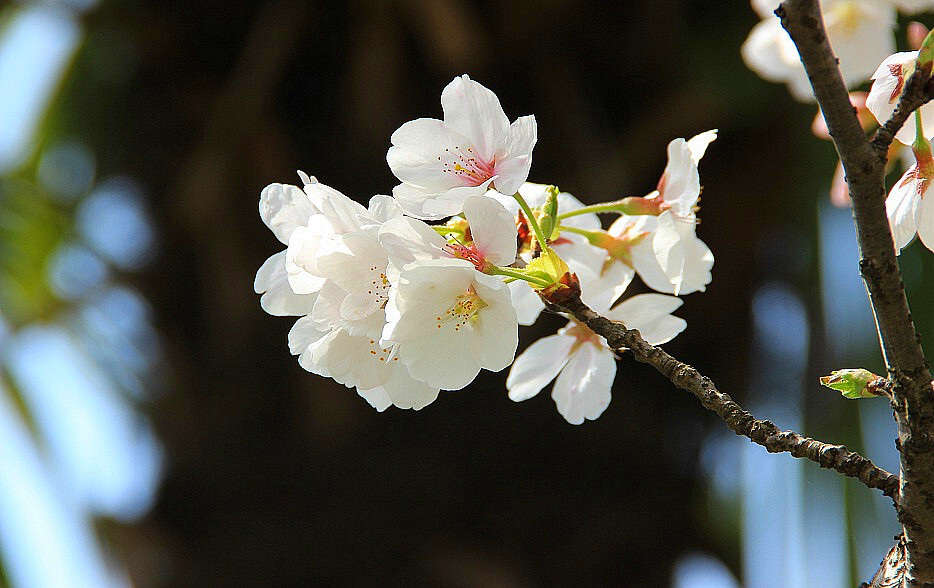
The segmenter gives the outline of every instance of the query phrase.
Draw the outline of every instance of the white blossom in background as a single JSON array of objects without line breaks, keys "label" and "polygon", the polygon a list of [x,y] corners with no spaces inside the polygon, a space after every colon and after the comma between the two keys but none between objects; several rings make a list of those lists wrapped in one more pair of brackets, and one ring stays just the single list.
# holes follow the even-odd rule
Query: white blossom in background
[{"label": "white blossom in background", "polygon": [[[885,58],[872,76],[873,83],[866,101],[866,106],[881,125],[885,124],[894,112],[907,80],[914,71],[918,51],[896,53]],[[930,102],[920,107],[924,136],[928,139],[934,138],[934,104]],[[915,116],[909,116],[895,137],[902,143],[910,146],[914,142],[916,133]]]},{"label": "white blossom in background", "polygon": [[[822,0],[821,5],[828,38],[839,61],[845,83],[852,88],[866,81],[883,58],[895,51],[894,27],[896,20],[895,4],[881,0]],[[754,27],[741,49],[742,56],[748,67],[767,80],[786,83],[794,97],[800,101],[813,102],[814,98],[796,48],[774,12],[780,0],[753,0],[752,5],[763,20]]]},{"label": "white blossom in background", "polygon": [[[571,321],[554,335],[539,339],[516,358],[507,380],[508,397],[517,402],[534,397],[554,379],[552,397],[560,414],[571,424],[581,424],[586,420],[594,420],[604,412],[611,400],[611,388],[616,372],[616,357],[603,338],[575,320]],[[590,296],[582,287],[582,298],[599,314],[638,330],[649,343],[657,345],[671,340],[687,326],[685,321],[670,314],[683,303],[679,298],[658,294],[643,294],[634,296],[609,309],[599,306],[600,287],[592,287]]]},{"label": "white blossom in background", "polygon": [[513,194],[528,177],[532,159],[532,151],[537,139],[537,128],[534,116],[523,116],[510,124],[496,95],[490,90],[465,75],[456,78],[444,88],[441,98],[444,120],[421,118],[404,124],[392,134],[387,161],[393,173],[402,183],[393,189],[393,195],[408,214],[422,219],[440,219],[461,212],[464,201],[471,195],[483,195],[491,186],[506,194]]},{"label": "white blossom in background", "polygon": [[910,242],[917,233],[925,247],[934,251],[934,194],[927,196],[934,178],[934,163],[929,151],[926,155],[919,157],[919,161],[910,167],[893,187],[886,200],[886,210],[896,249],[898,253]]},{"label": "white blossom in background", "polygon": [[899,11],[908,14],[915,14],[923,12],[930,12],[934,11],[934,0],[893,0],[893,3]]}]

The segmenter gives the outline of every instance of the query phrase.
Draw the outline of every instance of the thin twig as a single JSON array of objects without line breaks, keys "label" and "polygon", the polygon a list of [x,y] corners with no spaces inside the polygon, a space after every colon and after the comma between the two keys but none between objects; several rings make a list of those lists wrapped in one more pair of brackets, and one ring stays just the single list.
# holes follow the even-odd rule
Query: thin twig
[{"label": "thin twig", "polygon": [[638,361],[651,365],[678,387],[695,395],[706,408],[714,412],[738,435],[744,436],[773,453],[785,452],[815,462],[821,467],[831,469],[858,480],[868,487],[880,490],[898,503],[899,478],[873,464],[870,460],[842,446],[825,443],[792,431],[782,431],[771,421],[757,419],[724,393],[719,391],[711,379],[699,373],[697,369],[676,359],[663,350],[646,342],[637,330],[628,329],[621,323],[602,317],[582,302],[579,296],[573,296],[556,309],[571,315],[606,340],[612,349],[628,349]]}]

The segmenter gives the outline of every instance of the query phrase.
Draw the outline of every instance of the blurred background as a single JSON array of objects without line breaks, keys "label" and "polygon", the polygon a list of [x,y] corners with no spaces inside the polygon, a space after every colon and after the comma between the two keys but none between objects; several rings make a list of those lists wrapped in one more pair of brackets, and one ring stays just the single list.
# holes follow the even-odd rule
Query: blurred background
[{"label": "blurred background", "polygon": [[[698,587],[851,586],[870,578],[899,528],[882,495],[787,455],[773,456],[733,434],[693,398],[627,356],[620,360],[612,404],[599,420],[575,427],[562,420],[547,393],[518,405],[506,399],[503,373],[485,373],[468,389],[443,395],[425,410],[377,413],[351,390],[305,372],[289,354],[285,337],[293,321],[264,314],[251,287],[256,268],[281,246],[257,216],[258,193],[270,182],[298,183],[298,168],[362,202],[396,184],[384,160],[391,132],[408,119],[440,116],[439,92],[453,76],[465,73],[497,92],[510,119],[534,112],[540,128],[531,181],[554,184],[591,203],[653,190],[666,162],[666,143],[715,127],[721,132],[700,165],[703,193],[699,235],[716,254],[712,284],[678,309],[689,328],[665,348],[698,368],[762,419],[859,450],[890,471],[898,471],[891,412],[884,400],[847,401],[817,384],[817,377],[844,366],[883,370],[863,288],[849,210],[832,207],[827,196],[836,161],[833,145],[810,134],[815,106],[792,102],[784,86],[764,82],[744,66],[738,49],[759,17],[745,3],[420,0],[321,2],[25,0],[0,7],[0,584],[18,587],[378,584],[465,586],[601,585]],[[934,283],[934,258],[915,243],[900,257],[915,317],[928,349],[934,348],[934,307],[921,305]],[[520,349],[564,323],[547,317],[521,334]]]}]

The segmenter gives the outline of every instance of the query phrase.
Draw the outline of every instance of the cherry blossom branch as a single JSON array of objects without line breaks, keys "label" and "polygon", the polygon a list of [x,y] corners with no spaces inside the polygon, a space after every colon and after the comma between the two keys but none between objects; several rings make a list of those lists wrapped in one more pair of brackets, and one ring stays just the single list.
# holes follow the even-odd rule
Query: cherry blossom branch
[{"label": "cherry blossom branch", "polygon": [[676,359],[660,348],[649,344],[637,330],[629,329],[621,323],[602,317],[582,302],[578,294],[559,305],[550,304],[551,309],[569,314],[596,333],[605,338],[612,349],[628,349],[638,361],[653,366],[676,386],[695,395],[705,408],[716,413],[735,434],[743,436],[764,447],[771,453],[787,452],[795,457],[809,459],[821,467],[831,469],[858,480],[868,487],[880,490],[898,503],[899,478],[875,465],[868,459],[839,445],[825,443],[792,431],[782,431],[771,421],[757,419],[723,392],[719,391],[711,379],[703,375],[695,368]]},{"label": "cherry blossom branch", "polygon": [[796,46],[846,172],[861,256],[860,270],[867,287],[889,379],[893,382],[893,405],[898,426],[898,445],[900,453],[901,479],[897,512],[904,531],[907,567],[905,581],[934,587],[934,397],[931,386],[931,374],[911,317],[885,211],[885,166],[888,146],[913,109],[929,98],[930,70],[919,68],[909,79],[907,89],[894,114],[870,143],[858,122],[825,30],[818,0],[787,0],[775,11]]}]

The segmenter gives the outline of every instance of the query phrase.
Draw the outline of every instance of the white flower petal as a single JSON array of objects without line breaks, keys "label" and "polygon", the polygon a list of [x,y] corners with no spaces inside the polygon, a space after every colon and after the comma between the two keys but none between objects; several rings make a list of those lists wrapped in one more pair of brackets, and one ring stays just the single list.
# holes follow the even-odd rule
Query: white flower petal
[{"label": "white flower petal", "polygon": [[886,211],[896,250],[900,252],[913,238],[917,231],[915,212],[916,202],[919,197],[917,193],[917,164],[911,166],[892,188],[886,200]]},{"label": "white flower petal", "polygon": [[293,292],[288,280],[285,263],[286,257],[286,251],[282,251],[268,258],[258,270],[254,282],[254,291],[259,294],[263,294],[261,298],[261,307],[268,313],[275,316],[297,316],[309,314],[313,306],[315,298],[313,294],[300,295]]},{"label": "white flower petal", "polygon": [[529,174],[532,161],[532,152],[537,140],[537,125],[533,114],[519,118],[510,125],[502,152],[497,154],[495,169],[497,177],[494,183],[497,190],[506,194],[514,194],[527,179]]},{"label": "white flower petal", "polygon": [[538,394],[540,390],[555,378],[568,361],[570,350],[577,340],[573,337],[558,335],[552,335],[536,341],[515,359],[506,381],[509,399],[517,402],[526,400]]},{"label": "white flower petal", "polygon": [[509,121],[503,110],[495,93],[464,75],[455,78],[442,90],[441,101],[444,117],[444,124],[469,139],[482,159],[489,161],[496,153],[497,147],[506,137],[509,126]]},{"label": "white flower petal", "polygon": [[517,246],[517,234],[515,218],[496,200],[482,196],[473,196],[464,202],[464,215],[470,226],[470,232],[476,249],[488,261],[496,265],[503,266],[511,265],[515,261]]},{"label": "white flower petal", "polygon": [[379,412],[383,412],[390,406],[393,404],[391,399],[388,393],[384,387],[380,386],[374,388],[361,390],[358,386],[357,391],[358,395],[364,399],[374,408]]},{"label": "white flower petal", "polygon": [[315,215],[310,220],[310,226],[297,227],[291,234],[285,260],[289,283],[294,292],[298,294],[310,294],[319,291],[325,282],[325,278],[317,273],[316,259],[329,245],[328,241],[330,225],[322,215]]},{"label": "white flower petal", "polygon": [[875,0],[838,0],[831,2],[824,1],[823,12],[825,24],[832,47],[839,60],[841,73],[848,87],[853,87],[864,82],[869,75],[876,69],[880,57],[891,54],[896,50],[894,30],[896,18],[896,10],[890,2],[879,2]]},{"label": "white flower petal", "polygon": [[464,348],[461,335],[449,326],[445,325],[430,337],[421,337],[406,342],[399,346],[399,356],[414,379],[424,382],[430,386],[445,390],[457,390],[465,387],[475,379],[481,368],[469,349]]},{"label": "white flower petal", "polygon": [[334,189],[319,182],[304,185],[304,190],[310,200],[328,221],[332,228],[333,233],[340,234],[361,229],[359,218],[366,216],[367,210],[360,204]]},{"label": "white flower petal", "polygon": [[696,166],[705,153],[708,146],[712,142],[717,138],[717,129],[708,130],[693,137],[687,141],[687,145],[691,153],[693,164]]},{"label": "white flower petal", "polygon": [[[509,366],[514,360],[518,344],[518,324],[515,310],[509,299],[509,292],[503,283],[503,293],[508,300],[496,303],[494,309],[479,313],[475,328],[476,336],[472,338],[473,352],[477,362],[483,368],[496,373]],[[489,292],[481,294],[485,301],[490,301]]]},{"label": "white flower petal", "polygon": [[463,184],[459,176],[451,172],[445,165],[448,157],[444,154],[470,147],[470,140],[438,119],[422,118],[404,124],[391,135],[392,146],[387,153],[387,162],[393,174],[404,183],[423,192],[430,193],[440,193]]},{"label": "white flower petal", "polygon": [[591,344],[583,344],[574,352],[555,382],[552,393],[558,412],[571,424],[582,424],[585,419],[594,420],[604,412],[611,400],[611,389],[616,371],[616,364],[613,354],[609,349],[597,347]]},{"label": "white flower petal", "polygon": [[660,294],[648,293],[634,296],[622,302],[604,316],[613,320],[618,320],[630,328],[639,330],[645,340],[655,346],[669,341],[686,328],[686,320],[669,315],[683,304],[679,298]]},{"label": "white flower petal", "polygon": [[439,390],[412,378],[403,364],[394,361],[388,367],[388,376],[381,386],[366,390],[357,389],[358,394],[365,399],[375,408],[381,412],[393,404],[396,408],[420,410],[438,398]]},{"label": "white flower petal", "polygon": [[386,252],[389,262],[386,273],[390,282],[394,284],[398,282],[398,274],[406,264],[419,260],[435,259],[442,256],[446,242],[444,238],[428,225],[422,221],[408,217],[399,217],[388,221],[381,227],[378,236],[381,245]]},{"label": "white flower petal", "polygon": [[598,313],[604,313],[625,291],[635,275],[635,270],[620,261],[613,261],[600,271],[596,272],[587,267],[581,267],[575,269],[581,284],[582,296],[583,301]]},{"label": "white flower petal", "polygon": [[374,226],[379,226],[392,219],[402,217],[403,211],[398,203],[393,197],[385,195],[374,195],[370,200],[366,214],[357,218],[363,228],[368,228]]},{"label": "white flower petal", "polygon": [[[917,223],[918,235],[922,242],[929,250],[934,251],[934,195],[929,188],[924,195],[919,200],[915,215],[915,219]],[[927,193],[931,193],[930,197]]]},{"label": "white flower petal", "polygon": [[680,296],[699,291],[705,291],[706,287],[712,280],[711,270],[714,263],[714,256],[708,246],[701,240],[694,237],[685,240],[685,263],[682,283],[678,292]]},{"label": "white flower petal", "polygon": [[[666,204],[670,205],[671,211],[680,219],[693,219],[695,215],[694,208],[700,193],[700,181],[697,166],[696,154],[684,139],[679,138],[670,142],[668,146],[668,160],[659,189]],[[697,141],[694,148],[699,150],[701,155],[706,148],[706,143],[701,147],[704,139],[710,135]]]},{"label": "white flower petal", "polygon": [[404,184],[400,184],[393,188],[393,195],[406,214],[423,220],[437,220],[449,217],[462,212],[464,200],[472,196],[485,194],[493,178],[477,186],[461,186],[452,188],[442,192],[429,192]]},{"label": "white flower petal", "polygon": [[391,376],[383,385],[394,406],[403,409],[410,409],[419,410],[436,400],[439,394],[439,389],[413,379],[403,364],[396,363]]},{"label": "white flower petal", "polygon": [[676,225],[676,221],[671,212],[667,211],[658,216],[658,228],[652,240],[653,250],[663,271],[675,288],[676,294],[679,289],[682,279],[685,260],[683,241]]},{"label": "white flower petal", "polygon": [[517,280],[508,284],[514,308],[516,309],[518,324],[525,326],[533,325],[544,308],[544,304],[539,296],[531,287],[528,282],[521,280]]},{"label": "white flower petal", "polygon": [[287,244],[292,231],[297,227],[307,224],[308,218],[319,212],[304,192],[296,186],[274,183],[265,187],[260,195],[259,210],[262,220],[282,243]]}]

